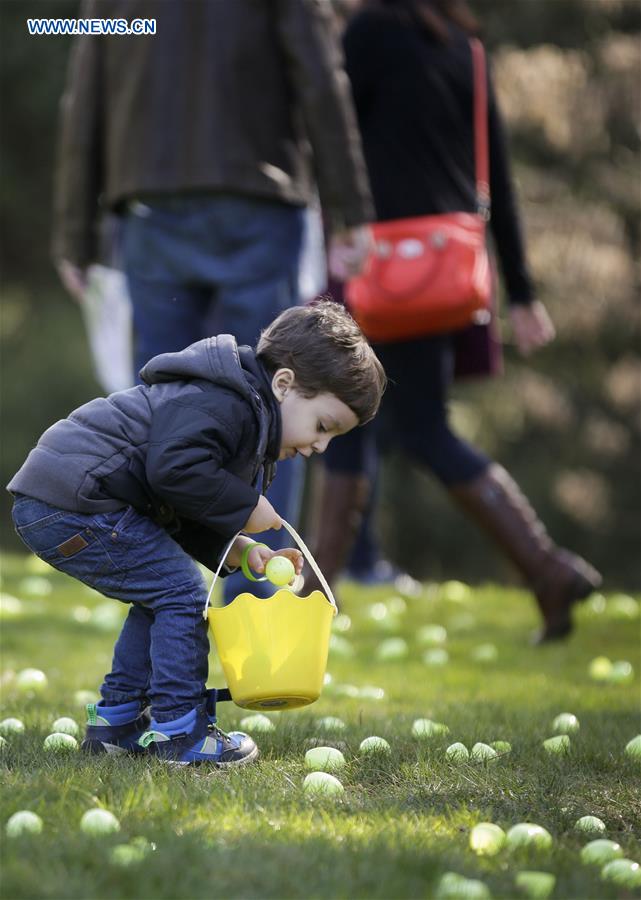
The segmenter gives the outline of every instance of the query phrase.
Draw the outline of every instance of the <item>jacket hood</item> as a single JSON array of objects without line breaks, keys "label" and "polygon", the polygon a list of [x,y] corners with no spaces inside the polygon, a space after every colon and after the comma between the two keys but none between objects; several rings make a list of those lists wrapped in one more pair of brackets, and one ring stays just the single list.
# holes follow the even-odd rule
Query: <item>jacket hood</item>
[{"label": "jacket hood", "polygon": [[255,392],[247,379],[240,360],[239,350],[235,337],[225,334],[207,338],[192,344],[180,352],[164,353],[154,357],[140,370],[140,376],[147,385],[198,378],[235,390],[253,402],[255,398]]},{"label": "jacket hood", "polygon": [[276,460],[279,454],[281,431],[281,418],[279,405],[273,394],[268,374],[249,346],[239,346],[232,335],[224,334],[201,340],[178,352],[160,354],[150,360],[140,372],[140,376],[147,385],[192,379],[203,379],[238,392],[256,409],[263,407],[270,411],[270,423],[265,451],[270,459]]}]

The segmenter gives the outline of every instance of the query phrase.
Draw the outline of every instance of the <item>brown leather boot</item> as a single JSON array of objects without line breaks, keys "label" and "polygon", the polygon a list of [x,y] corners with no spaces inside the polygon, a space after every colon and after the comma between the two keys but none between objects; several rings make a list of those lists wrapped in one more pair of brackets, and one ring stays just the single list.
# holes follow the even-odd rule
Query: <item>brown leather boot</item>
[{"label": "brown leather boot", "polygon": [[537,639],[537,643],[565,638],[572,631],[571,608],[574,603],[585,598],[602,584],[602,576],[581,557],[555,545],[526,498],[508,472],[496,463],[492,463],[482,474],[471,482],[450,486],[450,493],[459,506],[481,526],[516,565],[534,593],[544,620],[544,626]]},{"label": "brown leather boot", "polygon": [[[311,550],[323,574],[331,587],[344,567],[350,553],[361,522],[370,492],[370,481],[366,476],[347,473],[335,473],[322,469],[320,473],[320,487],[315,490],[316,500],[313,505],[317,513],[315,535],[311,542]],[[306,568],[304,590],[306,594],[316,589],[323,590],[315,574]]]}]

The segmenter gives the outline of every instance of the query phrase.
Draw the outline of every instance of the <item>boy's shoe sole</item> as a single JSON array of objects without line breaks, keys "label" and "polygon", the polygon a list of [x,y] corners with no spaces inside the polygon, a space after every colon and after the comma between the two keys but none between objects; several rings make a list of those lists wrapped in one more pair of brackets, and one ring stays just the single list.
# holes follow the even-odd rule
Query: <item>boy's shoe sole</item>
[{"label": "boy's shoe sole", "polygon": [[105,754],[116,755],[140,755],[141,749],[136,745],[129,747],[125,747],[96,739],[84,739],[80,745],[80,750],[90,755],[101,755]]},{"label": "boy's shoe sole", "polygon": [[227,762],[223,761],[215,761],[205,757],[201,759],[195,758],[191,760],[182,761],[159,757],[165,763],[171,766],[208,766],[220,769],[227,769],[240,767],[255,762],[260,754],[259,749],[256,745],[253,750],[246,756],[239,759]]},{"label": "boy's shoe sole", "polygon": [[[242,732],[232,732],[228,734],[220,730],[215,724],[210,722],[201,736],[194,741],[193,734],[181,734],[172,740],[159,741],[142,738],[141,747],[148,753],[171,765],[188,766],[197,766],[208,765],[214,768],[225,769],[247,765],[255,761],[259,755],[259,748],[250,736]],[[213,752],[213,745],[218,749]],[[148,733],[153,734],[153,730]]]}]

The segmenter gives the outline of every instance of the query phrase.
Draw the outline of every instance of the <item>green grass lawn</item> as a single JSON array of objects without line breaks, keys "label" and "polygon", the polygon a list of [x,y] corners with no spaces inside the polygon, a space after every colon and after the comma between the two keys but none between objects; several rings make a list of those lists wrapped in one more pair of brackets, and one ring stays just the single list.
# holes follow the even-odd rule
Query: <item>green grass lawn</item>
[{"label": "green grass lawn", "polygon": [[[318,703],[302,710],[270,714],[276,730],[256,737],[262,754],[258,764],[234,772],[166,768],[155,760],[48,753],[41,747],[55,717],[66,715],[85,721],[77,691],[95,691],[106,669],[125,609],[31,559],[5,556],[2,568],[3,601],[0,720],[13,715],[26,723],[23,735],[8,736],[1,755],[3,793],[2,825],[16,810],[31,809],[44,820],[42,835],[2,839],[2,898],[208,898],[227,897],[428,898],[436,895],[440,877],[449,870],[484,882],[493,897],[519,897],[515,874],[532,869],[556,874],[555,898],[635,897],[635,893],[601,881],[599,869],[580,864],[580,849],[589,839],[574,832],[574,822],[586,813],[600,817],[627,857],[641,863],[641,765],[624,755],[625,744],[639,732],[639,603],[620,596],[595,597],[580,610],[576,635],[565,645],[535,648],[527,643],[537,621],[532,603],[524,592],[491,586],[470,590],[456,583],[424,586],[412,597],[391,588],[361,589],[345,584],[328,669],[332,677]],[[331,714],[345,721],[343,732],[325,735],[327,744],[340,742],[348,765],[338,774],[346,790],[340,798],[306,796],[302,790],[305,750],[321,735],[318,720]],[[506,830],[521,821],[542,824],[554,838],[552,850],[522,854],[505,849],[493,858],[477,857],[469,847],[469,830],[480,821],[493,821]],[[444,750],[452,742],[489,742],[510,741],[513,750],[489,762],[449,763]],[[541,748],[559,712],[573,712],[582,724],[567,757],[551,757]],[[634,679],[618,684],[597,683],[588,676],[589,661],[600,655],[633,663]],[[103,806],[119,817],[121,832],[99,839],[82,834],[78,825],[83,812]],[[447,628],[447,663],[427,665],[421,628],[430,623]],[[138,837],[156,845],[142,861],[124,867],[113,862],[112,847]],[[35,696],[19,692],[14,675],[27,666],[44,670],[49,685]],[[448,724],[450,734],[425,742],[411,736],[412,722],[420,716]],[[401,660],[378,661],[376,648],[389,637],[405,638],[409,654]],[[360,740],[378,734],[391,743],[391,756],[359,756]],[[249,713],[227,702],[219,707],[221,726],[228,731]],[[473,650],[483,644],[496,646],[495,660],[476,661]],[[212,654],[212,685],[225,683]]]}]

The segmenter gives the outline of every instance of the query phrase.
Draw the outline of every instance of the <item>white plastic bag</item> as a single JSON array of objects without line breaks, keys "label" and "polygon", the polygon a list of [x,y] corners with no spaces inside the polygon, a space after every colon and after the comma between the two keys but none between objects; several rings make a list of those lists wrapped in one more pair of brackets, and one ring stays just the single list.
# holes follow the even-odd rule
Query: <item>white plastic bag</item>
[{"label": "white plastic bag", "polygon": [[132,387],[135,383],[133,368],[132,325],[132,311],[126,278],[122,271],[94,263],[87,269],[87,286],[82,306],[87,334],[93,360],[96,377],[106,392],[110,393]]}]

